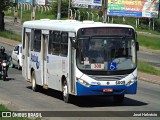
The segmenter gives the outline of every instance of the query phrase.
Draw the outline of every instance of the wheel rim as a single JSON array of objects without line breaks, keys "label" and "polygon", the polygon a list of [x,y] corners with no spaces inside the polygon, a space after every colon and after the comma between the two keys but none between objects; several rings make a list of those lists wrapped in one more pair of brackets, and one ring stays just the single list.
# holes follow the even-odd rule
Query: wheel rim
[{"label": "wheel rim", "polygon": [[63,89],[63,95],[66,99],[68,93],[68,89],[66,84],[64,84]]},{"label": "wheel rim", "polygon": [[35,89],[35,80],[36,79],[32,78],[32,89]]},{"label": "wheel rim", "polygon": [[20,69],[20,66],[18,61],[18,69]]}]

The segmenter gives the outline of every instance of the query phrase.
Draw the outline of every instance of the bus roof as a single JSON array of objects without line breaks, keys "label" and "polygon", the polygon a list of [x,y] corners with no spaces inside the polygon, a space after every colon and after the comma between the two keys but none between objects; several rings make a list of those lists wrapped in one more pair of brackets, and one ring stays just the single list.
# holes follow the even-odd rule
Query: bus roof
[{"label": "bus roof", "polygon": [[56,20],[44,19],[40,19],[42,20],[28,21],[24,22],[23,27],[37,29],[51,30],[66,31],[74,32],[81,28],[94,27],[118,27],[131,28],[135,29],[133,27],[129,25],[117,24],[104,23],[100,22],[89,21],[85,21],[69,20]]}]

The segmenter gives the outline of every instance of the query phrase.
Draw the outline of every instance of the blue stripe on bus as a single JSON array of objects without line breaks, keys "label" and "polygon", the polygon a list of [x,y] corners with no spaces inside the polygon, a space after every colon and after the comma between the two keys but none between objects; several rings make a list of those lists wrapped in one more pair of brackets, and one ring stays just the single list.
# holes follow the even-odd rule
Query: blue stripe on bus
[{"label": "blue stripe on bus", "polygon": [[[96,95],[113,95],[128,94],[136,94],[137,86],[137,80],[136,82],[129,86],[122,85],[118,86],[114,85],[116,86],[93,86],[87,87],[83,85],[78,82],[76,82],[77,94],[77,96]],[[106,88],[110,88],[114,90],[113,91],[112,93],[104,93],[103,90],[104,89]]]}]

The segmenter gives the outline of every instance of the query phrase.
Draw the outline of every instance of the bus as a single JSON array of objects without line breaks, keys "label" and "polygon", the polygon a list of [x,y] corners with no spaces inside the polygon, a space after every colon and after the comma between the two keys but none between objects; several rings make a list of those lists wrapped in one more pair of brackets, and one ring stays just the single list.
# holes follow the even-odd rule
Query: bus
[{"label": "bus", "polygon": [[137,35],[135,30],[132,26],[128,25],[118,24],[113,24],[90,21],[62,20],[58,20],[42,19],[41,20],[29,21],[24,22],[23,26],[22,39],[22,62],[23,60],[22,73],[23,77],[29,82],[31,82],[33,91],[37,91],[41,86],[45,89],[53,89],[57,91],[61,91],[63,98],[64,102],[70,102],[72,96],[113,96],[113,100],[118,103],[122,103],[125,97],[125,94],[136,94],[137,86],[137,52],[139,49],[139,45],[137,41]]}]

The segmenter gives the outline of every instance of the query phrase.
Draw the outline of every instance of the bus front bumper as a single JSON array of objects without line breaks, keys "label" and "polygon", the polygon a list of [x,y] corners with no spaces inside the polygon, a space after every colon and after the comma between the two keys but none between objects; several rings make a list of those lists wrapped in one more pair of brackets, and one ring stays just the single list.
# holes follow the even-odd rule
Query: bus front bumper
[{"label": "bus front bumper", "polygon": [[[93,86],[93,85],[88,87],[83,85],[78,82],[76,82],[77,96],[82,96],[97,95],[103,95],[101,96],[106,95],[114,95],[129,94],[136,94],[137,86],[137,81],[135,81],[132,85],[128,86],[124,85],[120,85],[108,86]],[[114,91],[112,92],[104,92],[103,93],[104,89],[111,89]]]}]

